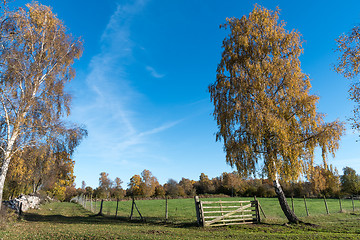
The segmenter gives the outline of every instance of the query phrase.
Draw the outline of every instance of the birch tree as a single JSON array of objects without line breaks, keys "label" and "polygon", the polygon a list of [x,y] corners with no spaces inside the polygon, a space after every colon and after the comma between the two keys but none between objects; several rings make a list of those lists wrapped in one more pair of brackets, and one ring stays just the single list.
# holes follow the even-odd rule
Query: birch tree
[{"label": "birch tree", "polygon": [[153,194],[154,196],[156,186],[159,185],[157,178],[148,170],[144,169],[141,174],[142,180],[140,187],[142,193],[144,197],[151,197]]},{"label": "birch tree", "polygon": [[109,178],[109,174],[105,172],[101,172],[100,174],[99,181],[99,189],[103,192],[107,199],[108,198],[110,197],[110,190],[112,183],[112,182]]},{"label": "birch tree", "polygon": [[356,26],[348,33],[343,35],[336,39],[337,45],[336,51],[340,53],[337,63],[335,66],[335,71],[340,74],[352,81],[351,82],[349,92],[350,98],[355,104],[353,111],[353,116],[349,119],[351,123],[353,129],[358,131],[360,134],[360,80],[357,78],[359,74],[360,70],[360,26]]},{"label": "birch tree", "polygon": [[39,142],[43,142],[51,139],[50,132],[57,133],[58,140],[63,138],[62,133],[67,132],[73,134],[67,146],[72,148],[78,144],[75,140],[81,138],[85,132],[79,128],[67,129],[61,118],[70,114],[70,103],[71,97],[64,89],[65,83],[69,82],[74,76],[75,72],[72,66],[75,59],[79,58],[82,52],[82,42],[68,34],[64,25],[51,10],[50,8],[39,4],[35,2],[15,11],[7,11],[1,16],[0,35],[0,116],[1,130],[0,134],[1,142],[0,148],[1,152],[0,185],[0,204],[2,199],[4,184],[10,162],[15,153],[28,146],[34,146]]},{"label": "birch tree", "polygon": [[328,152],[334,154],[338,147],[340,138],[344,131],[343,123],[337,121],[325,123],[323,114],[317,113],[316,104],[319,98],[309,93],[311,86],[309,77],[301,71],[299,56],[302,52],[302,43],[300,35],[297,31],[286,31],[284,22],[278,20],[279,10],[271,11],[256,5],[250,15],[240,18],[230,18],[220,27],[231,30],[229,34],[224,40],[222,57],[217,69],[216,81],[208,87],[214,107],[214,117],[217,122],[218,128],[216,139],[223,140],[227,163],[236,168],[243,176],[251,176],[259,169],[264,175],[273,180],[274,187],[281,207],[289,222],[296,223],[301,222],[289,207],[278,179],[295,181],[313,166],[315,148],[319,147],[322,151],[322,156],[325,163]]},{"label": "birch tree", "polygon": [[130,181],[128,185],[129,188],[128,189],[131,196],[137,196],[142,195],[141,188],[141,184],[143,183],[142,179],[140,175],[135,175],[130,178]]}]

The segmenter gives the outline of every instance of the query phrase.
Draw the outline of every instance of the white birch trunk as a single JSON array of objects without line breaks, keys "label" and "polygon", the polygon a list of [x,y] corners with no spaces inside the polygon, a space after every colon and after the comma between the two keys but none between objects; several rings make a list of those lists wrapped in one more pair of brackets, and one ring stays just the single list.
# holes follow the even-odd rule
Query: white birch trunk
[{"label": "white birch trunk", "polygon": [[276,194],[277,194],[279,202],[280,205],[282,210],[290,223],[299,223],[303,221],[299,220],[295,214],[290,208],[286,199],[285,195],[279,182],[279,180],[277,172],[275,170],[275,179],[273,182]]},{"label": "white birch trunk", "polygon": [[18,134],[14,133],[8,142],[6,149],[5,148],[3,163],[0,169],[0,211],[2,206],[2,201],[4,188],[6,177],[9,167],[12,155],[13,146],[17,137]]}]

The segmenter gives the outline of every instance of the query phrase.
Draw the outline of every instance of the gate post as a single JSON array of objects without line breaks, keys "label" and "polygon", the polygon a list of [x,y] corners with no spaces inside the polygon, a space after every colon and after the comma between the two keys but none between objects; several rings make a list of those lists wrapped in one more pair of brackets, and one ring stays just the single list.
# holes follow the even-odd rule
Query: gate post
[{"label": "gate post", "polygon": [[254,196],[255,204],[256,215],[256,219],[257,223],[260,223],[261,220],[260,215],[259,206],[259,202],[256,198],[256,196]]},{"label": "gate post", "polygon": [[200,205],[200,201],[198,196],[195,196],[194,198],[195,202],[196,214],[197,218],[197,222],[199,226],[203,226],[203,221],[201,213],[202,210]]}]

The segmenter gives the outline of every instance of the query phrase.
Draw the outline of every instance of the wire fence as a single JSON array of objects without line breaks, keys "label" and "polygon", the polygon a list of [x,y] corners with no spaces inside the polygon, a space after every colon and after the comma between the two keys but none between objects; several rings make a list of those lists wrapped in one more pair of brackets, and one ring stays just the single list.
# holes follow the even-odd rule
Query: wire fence
[{"label": "wire fence", "polygon": [[[84,196],[77,196],[73,200],[81,205],[86,209],[97,215],[102,215],[108,217],[113,217],[121,219],[127,219],[151,222],[169,222],[179,224],[196,223],[196,212],[194,199],[190,198],[186,199],[163,199],[143,200],[139,199],[127,200],[118,200],[113,201],[109,200],[93,199],[92,197]],[[298,217],[305,218],[309,216],[314,216],[339,213],[360,212],[360,200],[357,198],[330,199],[322,198],[295,198],[287,197],[288,203]],[[257,198],[261,205],[262,210],[266,217],[262,216],[262,219],[286,219],[281,209],[277,198]],[[219,200],[253,200],[253,198],[243,198],[235,197],[233,198],[213,198],[214,201]]]}]

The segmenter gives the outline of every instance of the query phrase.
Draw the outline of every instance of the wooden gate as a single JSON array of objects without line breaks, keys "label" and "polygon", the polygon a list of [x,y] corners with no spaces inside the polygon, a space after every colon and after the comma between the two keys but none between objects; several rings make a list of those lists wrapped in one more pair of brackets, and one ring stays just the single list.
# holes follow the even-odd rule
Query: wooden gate
[{"label": "wooden gate", "polygon": [[198,224],[205,227],[208,226],[220,226],[227,225],[244,224],[248,224],[260,222],[259,205],[257,200],[253,201],[200,201],[199,197],[195,195],[195,204]]}]

